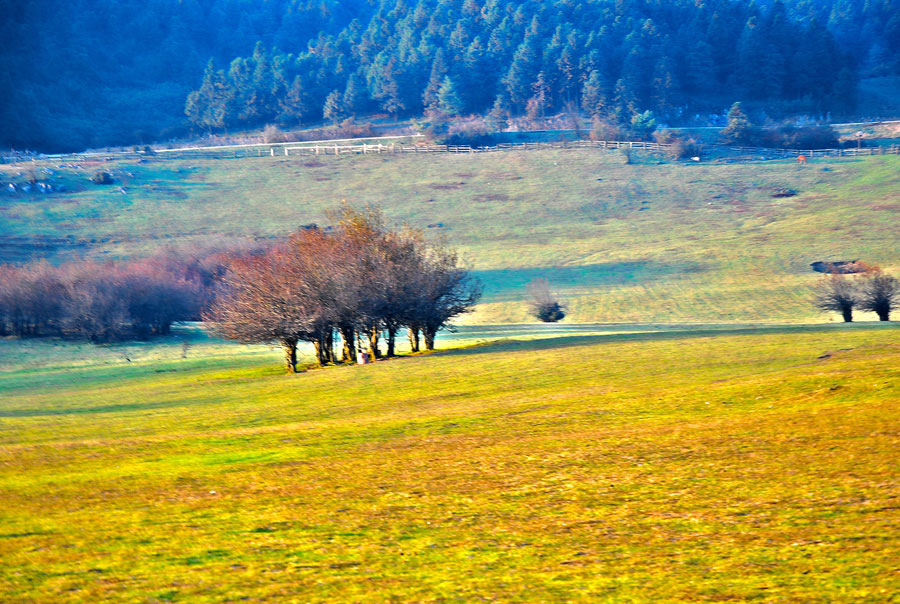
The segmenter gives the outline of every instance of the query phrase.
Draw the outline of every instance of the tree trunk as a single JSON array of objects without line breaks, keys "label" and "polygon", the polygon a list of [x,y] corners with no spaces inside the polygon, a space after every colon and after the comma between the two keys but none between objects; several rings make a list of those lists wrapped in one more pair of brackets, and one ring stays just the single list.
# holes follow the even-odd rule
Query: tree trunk
[{"label": "tree trunk", "polygon": [[317,359],[319,366],[324,366],[328,364],[333,356],[333,351],[331,350],[328,333],[324,332],[318,334],[314,343]]},{"label": "tree trunk", "polygon": [[411,351],[414,352],[420,352],[420,342],[419,338],[420,332],[420,328],[416,325],[411,325],[407,327],[408,331],[408,338],[410,343]]},{"label": "tree trunk", "polygon": [[427,327],[423,329],[424,342],[426,350],[430,351],[434,349],[434,343],[436,334],[436,330]]},{"label": "tree trunk", "polygon": [[370,326],[368,335],[369,343],[369,349],[373,360],[381,358],[379,347],[379,343],[380,331],[378,326]]},{"label": "tree trunk", "polygon": [[387,327],[387,357],[395,357],[395,347],[396,335],[398,328],[396,327]]},{"label": "tree trunk", "polygon": [[851,322],[853,321],[852,312],[852,307],[848,308],[849,307],[846,307],[842,309],[842,313],[844,322]]},{"label": "tree trunk", "polygon": [[296,356],[297,346],[297,339],[282,339],[281,344],[283,349],[287,372],[290,373],[296,373],[297,355]]},{"label": "tree trunk", "polygon": [[334,328],[329,327],[327,332],[324,334],[327,363],[334,363],[336,358],[334,351]]},{"label": "tree trunk", "polygon": [[314,340],[313,343],[315,351],[316,362],[318,366],[322,366],[323,364],[321,360],[322,353],[321,352],[321,342],[318,340]]},{"label": "tree trunk", "polygon": [[890,319],[890,309],[878,309],[877,312],[880,321],[889,321]]},{"label": "tree trunk", "polygon": [[343,342],[342,351],[342,362],[351,364],[356,362],[356,356],[355,331],[352,325],[344,325],[340,327],[341,338]]}]

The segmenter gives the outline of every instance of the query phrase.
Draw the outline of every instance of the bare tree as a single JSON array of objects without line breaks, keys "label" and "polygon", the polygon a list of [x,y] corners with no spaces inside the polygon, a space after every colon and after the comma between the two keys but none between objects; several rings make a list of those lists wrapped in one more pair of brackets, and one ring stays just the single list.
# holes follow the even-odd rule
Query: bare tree
[{"label": "bare tree", "polygon": [[296,343],[306,340],[315,344],[319,364],[335,362],[334,343],[337,332],[343,341],[343,362],[353,362],[357,341],[365,335],[370,352],[378,357],[380,336],[386,335],[388,357],[396,354],[396,335],[406,325],[415,336],[414,350],[418,350],[418,333],[424,334],[426,348],[433,349],[435,336],[453,317],[470,310],[480,295],[480,286],[459,265],[456,253],[441,244],[427,245],[421,230],[406,228],[394,231],[385,227],[382,214],[375,209],[356,210],[346,204],[332,215],[339,222],[335,230],[304,229],[290,236],[286,242],[259,256],[232,259],[223,287],[207,317],[225,337],[246,342],[279,341],[284,348],[288,371],[296,371]]},{"label": "bare tree", "polygon": [[821,310],[840,312],[845,322],[853,322],[853,309],[858,306],[860,301],[856,286],[843,274],[836,273],[825,276],[817,285],[815,290],[814,305]]},{"label": "bare tree", "polygon": [[312,307],[297,283],[292,254],[286,245],[272,250],[263,256],[233,259],[219,295],[204,319],[210,321],[224,337],[247,343],[277,342],[282,346],[288,372],[296,372],[298,342],[312,338],[316,332],[317,309]]},{"label": "bare tree", "polygon": [[542,322],[557,322],[561,320],[565,317],[565,306],[559,302],[558,296],[551,291],[548,280],[542,278],[532,279],[526,287],[529,298],[529,307],[533,315]]},{"label": "bare tree", "polygon": [[63,329],[66,333],[85,338],[92,342],[107,342],[125,339],[131,335],[131,318],[129,314],[125,287],[122,282],[120,273],[112,267],[86,263],[69,267],[65,279],[66,294],[64,300],[61,320]]},{"label": "bare tree", "polygon": [[441,244],[429,246],[416,279],[416,295],[409,313],[408,324],[411,331],[417,334],[421,330],[426,350],[433,350],[436,333],[447,326],[452,318],[471,311],[483,292],[481,284],[459,265],[458,255],[455,251]]},{"label": "bare tree", "polygon": [[859,291],[860,307],[865,310],[875,312],[878,316],[880,321],[889,321],[891,312],[900,300],[900,280],[893,276],[885,273],[880,268],[875,268],[862,275],[859,280]]}]

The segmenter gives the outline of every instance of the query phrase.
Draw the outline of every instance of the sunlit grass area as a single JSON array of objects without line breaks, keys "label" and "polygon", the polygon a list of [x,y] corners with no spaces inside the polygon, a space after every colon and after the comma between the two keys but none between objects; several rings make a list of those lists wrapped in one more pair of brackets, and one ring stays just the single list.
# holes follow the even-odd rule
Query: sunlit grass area
[{"label": "sunlit grass area", "polygon": [[[817,277],[808,266],[814,261],[858,259],[892,270],[899,267],[896,224],[899,157],[817,159],[803,167],[789,160],[740,163],[672,163],[654,155],[639,155],[628,165],[617,151],[570,149],[485,154],[165,160],[85,163],[78,168],[51,166],[53,177],[69,182],[70,193],[5,195],[2,201],[4,235],[25,238],[6,250],[20,259],[28,254],[120,256],[215,236],[277,236],[308,223],[329,224],[324,211],[344,200],[381,205],[390,219],[419,227],[458,246],[485,283],[485,299],[470,323],[527,322],[524,285],[534,277],[546,277],[569,305],[569,320],[576,322],[801,322],[829,320],[810,305],[810,287]],[[86,177],[99,168],[113,170],[120,182],[108,188],[88,183]],[[0,168],[11,179],[31,168],[7,165]],[[798,193],[793,197],[772,197],[783,188]],[[30,238],[37,234],[55,242],[51,246]]]},{"label": "sunlit grass area", "polygon": [[[456,348],[364,366],[326,368],[289,377],[281,372],[277,350],[222,348],[187,328],[170,341],[149,344],[130,361],[105,356],[65,359],[66,344],[43,370],[12,368],[0,374],[0,586],[4,602],[158,602],[173,601],[422,602],[481,601],[682,602],[686,601],[887,602],[898,592],[898,407],[900,400],[899,338],[893,325],[861,324],[727,329],[594,327],[594,334],[560,331],[525,340],[515,328],[483,326],[457,334]],[[3,359],[13,358],[22,343],[6,341]],[[195,341],[183,359],[178,338]]]}]

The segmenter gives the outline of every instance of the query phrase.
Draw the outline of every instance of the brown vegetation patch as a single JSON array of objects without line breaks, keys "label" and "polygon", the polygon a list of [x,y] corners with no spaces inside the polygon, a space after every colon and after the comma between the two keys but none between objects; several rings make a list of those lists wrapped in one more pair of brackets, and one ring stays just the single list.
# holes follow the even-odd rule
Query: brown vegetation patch
[{"label": "brown vegetation patch", "polygon": [[453,175],[459,178],[471,178],[475,175],[471,173],[456,173]]},{"label": "brown vegetation patch", "polygon": [[461,188],[461,185],[458,183],[451,183],[449,184],[433,184],[429,185],[430,188],[438,190],[453,190]]},{"label": "brown vegetation patch", "polygon": [[508,195],[500,193],[492,193],[490,194],[481,194],[473,197],[473,201],[482,203],[486,202],[499,201],[506,201],[510,198]]},{"label": "brown vegetation patch", "polygon": [[514,181],[524,179],[521,175],[511,172],[496,172],[494,173],[486,174],[485,176],[489,181],[496,180]]},{"label": "brown vegetation patch", "polygon": [[150,190],[155,193],[158,193],[164,196],[173,197],[179,199],[185,199],[188,197],[186,193],[169,187],[157,186],[151,186]]},{"label": "brown vegetation patch", "polygon": [[835,261],[831,262],[819,261],[814,262],[810,265],[815,272],[830,274],[853,274],[866,272],[868,267],[857,259],[850,261]]},{"label": "brown vegetation patch", "polygon": [[791,189],[785,188],[779,188],[781,189],[776,189],[774,193],[770,196],[773,198],[780,198],[793,197],[797,195],[797,192]]},{"label": "brown vegetation patch", "polygon": [[323,167],[327,164],[325,164],[317,160],[311,160],[303,163],[302,164],[304,167],[309,168],[316,168]]},{"label": "brown vegetation patch", "polygon": [[332,180],[331,177],[325,176],[316,176],[318,177],[314,177],[314,180],[318,182],[324,182]]}]

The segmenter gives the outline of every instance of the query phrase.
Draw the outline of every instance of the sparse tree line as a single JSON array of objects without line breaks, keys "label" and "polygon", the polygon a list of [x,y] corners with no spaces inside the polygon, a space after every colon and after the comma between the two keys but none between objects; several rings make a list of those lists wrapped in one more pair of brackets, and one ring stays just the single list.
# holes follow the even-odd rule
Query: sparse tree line
[{"label": "sparse tree line", "polygon": [[59,336],[82,339],[97,343],[167,334],[173,322],[195,319],[199,316],[206,295],[203,282],[160,262],[150,261],[107,263],[83,261],[54,266],[42,261],[22,266],[0,265],[0,336],[12,335],[22,337]]},{"label": "sparse tree line", "polygon": [[423,340],[425,349],[433,349],[436,334],[454,317],[470,310],[481,295],[480,285],[460,266],[456,253],[444,245],[426,242],[421,231],[411,229],[391,230],[385,227],[381,214],[373,209],[362,212],[344,206],[335,229],[303,228],[263,254],[236,259],[230,263],[214,303],[205,316],[225,337],[245,342],[279,342],[283,348],[288,371],[296,371],[298,342],[313,343],[318,364],[355,363],[357,351],[365,350],[376,359],[382,356],[381,341],[385,341],[387,356],[395,356],[397,334],[405,327],[412,351],[418,352]]},{"label": "sparse tree line", "polygon": [[876,267],[864,267],[864,271],[857,274],[836,273],[827,275],[817,284],[814,303],[820,310],[839,312],[845,322],[852,322],[854,310],[868,311],[876,313],[880,321],[889,321],[891,313],[900,302],[900,280]]},{"label": "sparse tree line", "polygon": [[91,260],[74,260],[56,266],[43,260],[20,265],[0,264],[0,336],[33,337],[53,336],[87,340],[96,343],[145,338],[169,333],[172,323],[200,319],[204,309],[210,306],[218,284],[233,258],[259,254],[269,247],[268,243],[221,240],[177,249],[168,249],[144,258],[125,261],[98,262]]},{"label": "sparse tree line", "polygon": [[313,343],[318,363],[353,362],[360,347],[377,359],[383,354],[395,356],[398,333],[405,328],[413,352],[433,349],[436,335],[454,317],[470,310],[481,295],[480,285],[461,267],[456,253],[444,244],[426,241],[422,231],[409,228],[390,230],[377,210],[356,211],[346,205],[336,216],[337,227],[321,229],[312,224],[273,244],[240,247],[235,244],[160,254],[140,260],[115,262],[75,261],[56,266],[43,261],[20,265],[0,265],[0,336],[34,337],[53,336],[81,339],[97,343],[166,335],[175,321],[208,320],[222,336],[244,342],[277,342],[283,346],[289,370],[296,371],[298,343]]}]

